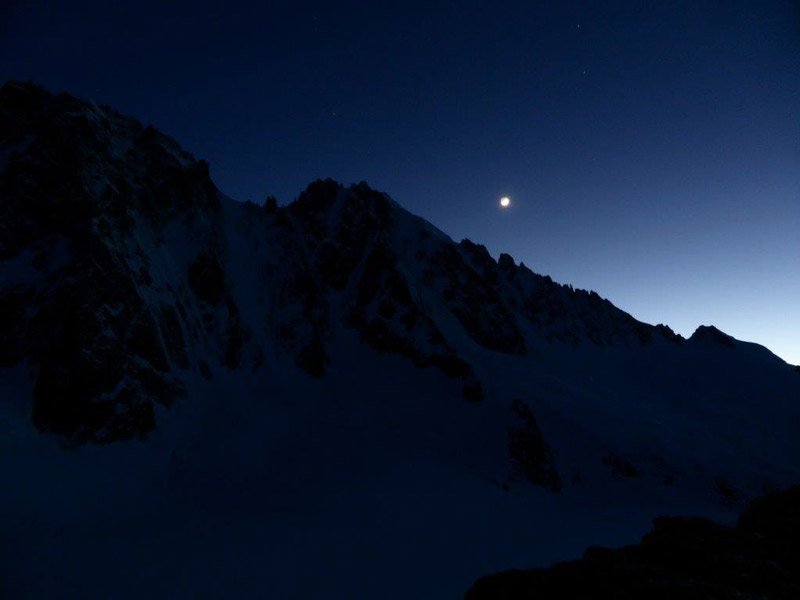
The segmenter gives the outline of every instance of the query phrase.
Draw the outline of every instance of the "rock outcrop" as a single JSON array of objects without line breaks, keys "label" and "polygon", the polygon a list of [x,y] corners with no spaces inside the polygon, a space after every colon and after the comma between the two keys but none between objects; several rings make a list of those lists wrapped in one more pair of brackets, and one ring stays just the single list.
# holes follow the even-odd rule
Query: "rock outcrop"
[{"label": "rock outcrop", "polygon": [[627,600],[680,598],[690,600],[728,600],[733,598],[768,600],[787,600],[800,597],[800,486],[754,500],[741,516],[736,527],[724,526],[703,518],[667,517],[655,519],[653,530],[645,536],[640,544],[616,550],[601,548],[588,548],[582,559],[558,564],[548,568],[500,573],[479,579],[465,595],[465,600],[541,600],[575,598]]}]

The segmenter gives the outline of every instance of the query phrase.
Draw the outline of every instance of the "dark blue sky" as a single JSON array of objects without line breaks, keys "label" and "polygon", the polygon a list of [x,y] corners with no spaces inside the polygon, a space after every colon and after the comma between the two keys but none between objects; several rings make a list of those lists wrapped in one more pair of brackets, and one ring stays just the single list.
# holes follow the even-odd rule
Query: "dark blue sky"
[{"label": "dark blue sky", "polygon": [[[698,325],[712,323],[735,336],[765,344],[790,362],[800,362],[800,8],[791,1],[549,2],[266,2],[254,10],[248,3],[202,1],[165,3],[57,2],[13,2],[0,10],[0,78],[27,79],[104,102],[154,125],[209,162],[219,187],[233,198],[260,201],[269,193],[288,203],[314,178],[331,176],[346,182],[366,180],[457,239],[467,237],[485,244],[494,255],[505,250],[535,270],[579,287],[594,289],[645,322],[665,322],[687,336]],[[513,209],[500,212],[496,200],[510,194]]]}]

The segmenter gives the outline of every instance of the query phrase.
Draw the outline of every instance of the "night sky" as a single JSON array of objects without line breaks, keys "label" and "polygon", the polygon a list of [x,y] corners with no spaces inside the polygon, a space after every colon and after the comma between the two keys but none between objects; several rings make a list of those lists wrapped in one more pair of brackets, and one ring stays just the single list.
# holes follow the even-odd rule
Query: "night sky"
[{"label": "night sky", "polygon": [[[156,126],[209,164],[220,189],[235,199],[261,202],[270,193],[289,203],[312,179],[330,176],[347,183],[366,180],[459,241],[463,236],[486,245],[493,255],[506,251],[536,271],[581,288],[593,289],[644,322],[665,323],[687,336],[700,324],[713,324],[738,338],[762,343],[793,364],[800,363],[800,9],[792,1],[548,2],[266,2],[257,10],[231,2],[107,2],[12,2],[0,9],[0,79],[24,79],[103,102]],[[513,207],[500,211],[498,199],[510,195]]]}]

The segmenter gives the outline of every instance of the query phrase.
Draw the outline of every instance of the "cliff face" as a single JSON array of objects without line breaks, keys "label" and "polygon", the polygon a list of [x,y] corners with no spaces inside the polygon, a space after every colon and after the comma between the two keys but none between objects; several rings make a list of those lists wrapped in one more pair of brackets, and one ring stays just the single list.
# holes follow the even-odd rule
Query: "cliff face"
[{"label": "cliff face", "polygon": [[32,419],[41,430],[70,436],[74,441],[109,441],[142,435],[154,426],[154,403],[169,404],[182,394],[182,384],[172,371],[188,367],[186,343],[192,334],[185,319],[188,299],[182,281],[166,282],[157,257],[150,252],[171,227],[199,233],[205,238],[200,244],[214,246],[214,224],[220,210],[220,199],[204,164],[197,162],[162,135],[114,112],[65,95],[53,96],[33,86],[6,84],[0,93],[0,137],[3,143],[3,170],[0,182],[0,257],[2,261],[2,364],[7,367],[26,360],[35,373]]}]

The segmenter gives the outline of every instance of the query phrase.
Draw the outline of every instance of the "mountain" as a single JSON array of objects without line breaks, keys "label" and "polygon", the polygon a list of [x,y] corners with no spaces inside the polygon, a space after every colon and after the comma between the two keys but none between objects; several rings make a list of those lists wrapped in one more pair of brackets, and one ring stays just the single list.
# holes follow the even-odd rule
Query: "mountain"
[{"label": "mountain", "polygon": [[[800,480],[800,374],[766,349],[703,326],[687,341],[664,326],[643,324],[596,294],[559,284],[503,254],[496,261],[481,244],[457,242],[364,183],[346,187],[332,180],[316,180],[289,205],[238,203],[218,191],[205,164],[181,149],[174,140],[105,106],[11,81],[0,89],[0,425],[4,429],[0,464],[8,475],[2,528],[17,545],[0,563],[14,566],[11,592],[33,587],[52,596],[36,568],[42,551],[31,538],[52,540],[46,563],[70,589],[96,596],[112,578],[144,593],[183,581],[180,573],[215,556],[220,546],[250,549],[202,589],[229,593],[242,565],[270,555],[259,571],[277,596],[340,589],[342,596],[386,594],[385,582],[398,560],[407,563],[433,593],[458,594],[482,572],[571,556],[585,544],[630,541],[655,514],[687,507],[709,516],[728,514],[754,494]],[[152,575],[125,576],[108,561],[105,543],[139,566],[142,558],[131,554],[144,536],[186,561],[173,570],[166,558],[148,558]],[[211,523],[222,539],[204,542],[189,532]],[[315,584],[297,572],[306,563],[316,568]],[[530,531],[552,541],[531,551]],[[349,571],[344,561],[370,566],[370,574]],[[388,595],[410,594],[413,577]],[[53,512],[49,499],[56,489],[62,506]],[[60,560],[67,545],[75,559]]]}]

